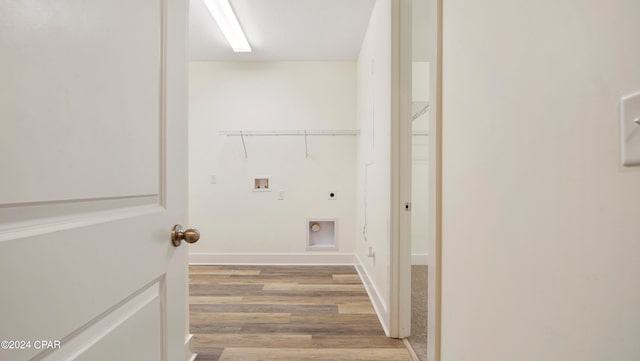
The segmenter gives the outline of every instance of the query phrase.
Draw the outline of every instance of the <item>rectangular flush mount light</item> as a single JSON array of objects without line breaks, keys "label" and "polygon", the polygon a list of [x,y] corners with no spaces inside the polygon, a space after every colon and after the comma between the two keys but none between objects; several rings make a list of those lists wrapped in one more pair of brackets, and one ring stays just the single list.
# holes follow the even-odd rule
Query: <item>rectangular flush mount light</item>
[{"label": "rectangular flush mount light", "polygon": [[205,4],[229,43],[235,52],[251,52],[251,48],[240,25],[228,0],[204,0]]}]

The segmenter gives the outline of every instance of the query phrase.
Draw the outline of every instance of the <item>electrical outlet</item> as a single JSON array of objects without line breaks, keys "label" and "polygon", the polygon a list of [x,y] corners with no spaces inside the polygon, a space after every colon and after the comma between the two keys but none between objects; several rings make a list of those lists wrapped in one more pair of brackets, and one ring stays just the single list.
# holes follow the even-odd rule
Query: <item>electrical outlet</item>
[{"label": "electrical outlet", "polygon": [[330,191],[328,195],[328,199],[331,200],[336,200],[337,198],[337,192],[333,191]]},{"label": "electrical outlet", "polygon": [[285,192],[284,190],[280,190],[279,192],[278,190],[278,200],[284,200],[285,198]]}]

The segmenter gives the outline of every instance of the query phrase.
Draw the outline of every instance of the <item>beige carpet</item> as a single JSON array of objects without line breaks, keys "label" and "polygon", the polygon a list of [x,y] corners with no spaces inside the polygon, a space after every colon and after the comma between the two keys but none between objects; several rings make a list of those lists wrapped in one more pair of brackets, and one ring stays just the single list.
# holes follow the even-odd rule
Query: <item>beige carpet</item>
[{"label": "beige carpet", "polygon": [[427,357],[427,280],[428,266],[414,266],[412,268],[412,316],[411,335],[408,340],[420,361],[426,361]]}]

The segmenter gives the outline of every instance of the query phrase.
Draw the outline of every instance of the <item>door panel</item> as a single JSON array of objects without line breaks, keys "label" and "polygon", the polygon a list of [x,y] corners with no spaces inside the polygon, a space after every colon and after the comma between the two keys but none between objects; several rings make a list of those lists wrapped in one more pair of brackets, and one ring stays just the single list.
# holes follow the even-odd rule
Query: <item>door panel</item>
[{"label": "door panel", "polygon": [[[161,120],[161,96],[162,36],[163,30],[162,11],[163,3],[159,0],[118,0],[109,2],[63,1],[37,2],[3,2],[0,41],[5,49],[1,62],[6,71],[0,72],[0,108],[3,130],[0,134],[0,153],[12,156],[0,158],[0,169],[11,169],[11,176],[3,177],[0,189],[0,204],[51,201],[59,201],[158,194],[159,143]],[[81,151],[94,148],[95,152]]]},{"label": "door panel", "polygon": [[[111,0],[95,1],[68,0],[62,1],[0,1],[0,170],[0,303],[0,340],[24,341],[22,350],[0,348],[0,360],[59,359],[98,360],[175,360],[184,359],[186,279],[186,246],[173,247],[168,237],[173,224],[185,222],[186,190],[186,56],[187,2],[172,0]],[[38,340],[60,341],[60,348],[48,349],[34,343]]]},{"label": "door panel", "polygon": [[66,359],[78,356],[78,360],[116,360],[122,357],[121,345],[133,342],[141,346],[128,350],[127,359],[140,360],[161,360],[162,348],[162,332],[149,332],[149,325],[152,329],[161,330],[162,326],[158,317],[161,311],[161,284],[165,280],[160,280],[109,312],[97,322],[90,325],[76,336],[65,341],[58,353],[48,355],[43,361]]},{"label": "door panel", "polygon": [[[122,355],[120,346],[134,342],[141,346],[130,350],[125,357],[130,360],[162,360],[162,339],[160,333],[148,333],[148,324],[158,322],[157,316],[160,312],[160,306],[159,302],[154,302],[130,317],[124,323],[107,335],[86,352],[77,360],[90,361],[111,361],[120,359]],[[131,339],[132,334],[137,336]],[[158,323],[157,328],[161,327]]]}]

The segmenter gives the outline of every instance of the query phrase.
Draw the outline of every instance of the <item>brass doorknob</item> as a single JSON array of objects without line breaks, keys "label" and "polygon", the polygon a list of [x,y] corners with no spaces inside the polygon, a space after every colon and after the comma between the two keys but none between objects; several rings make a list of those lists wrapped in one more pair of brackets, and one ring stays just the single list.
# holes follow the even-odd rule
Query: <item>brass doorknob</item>
[{"label": "brass doorknob", "polygon": [[177,223],[173,228],[171,234],[171,238],[172,244],[176,247],[180,246],[182,240],[188,243],[194,243],[198,241],[200,237],[200,233],[197,229],[191,228],[184,230],[182,226]]}]

